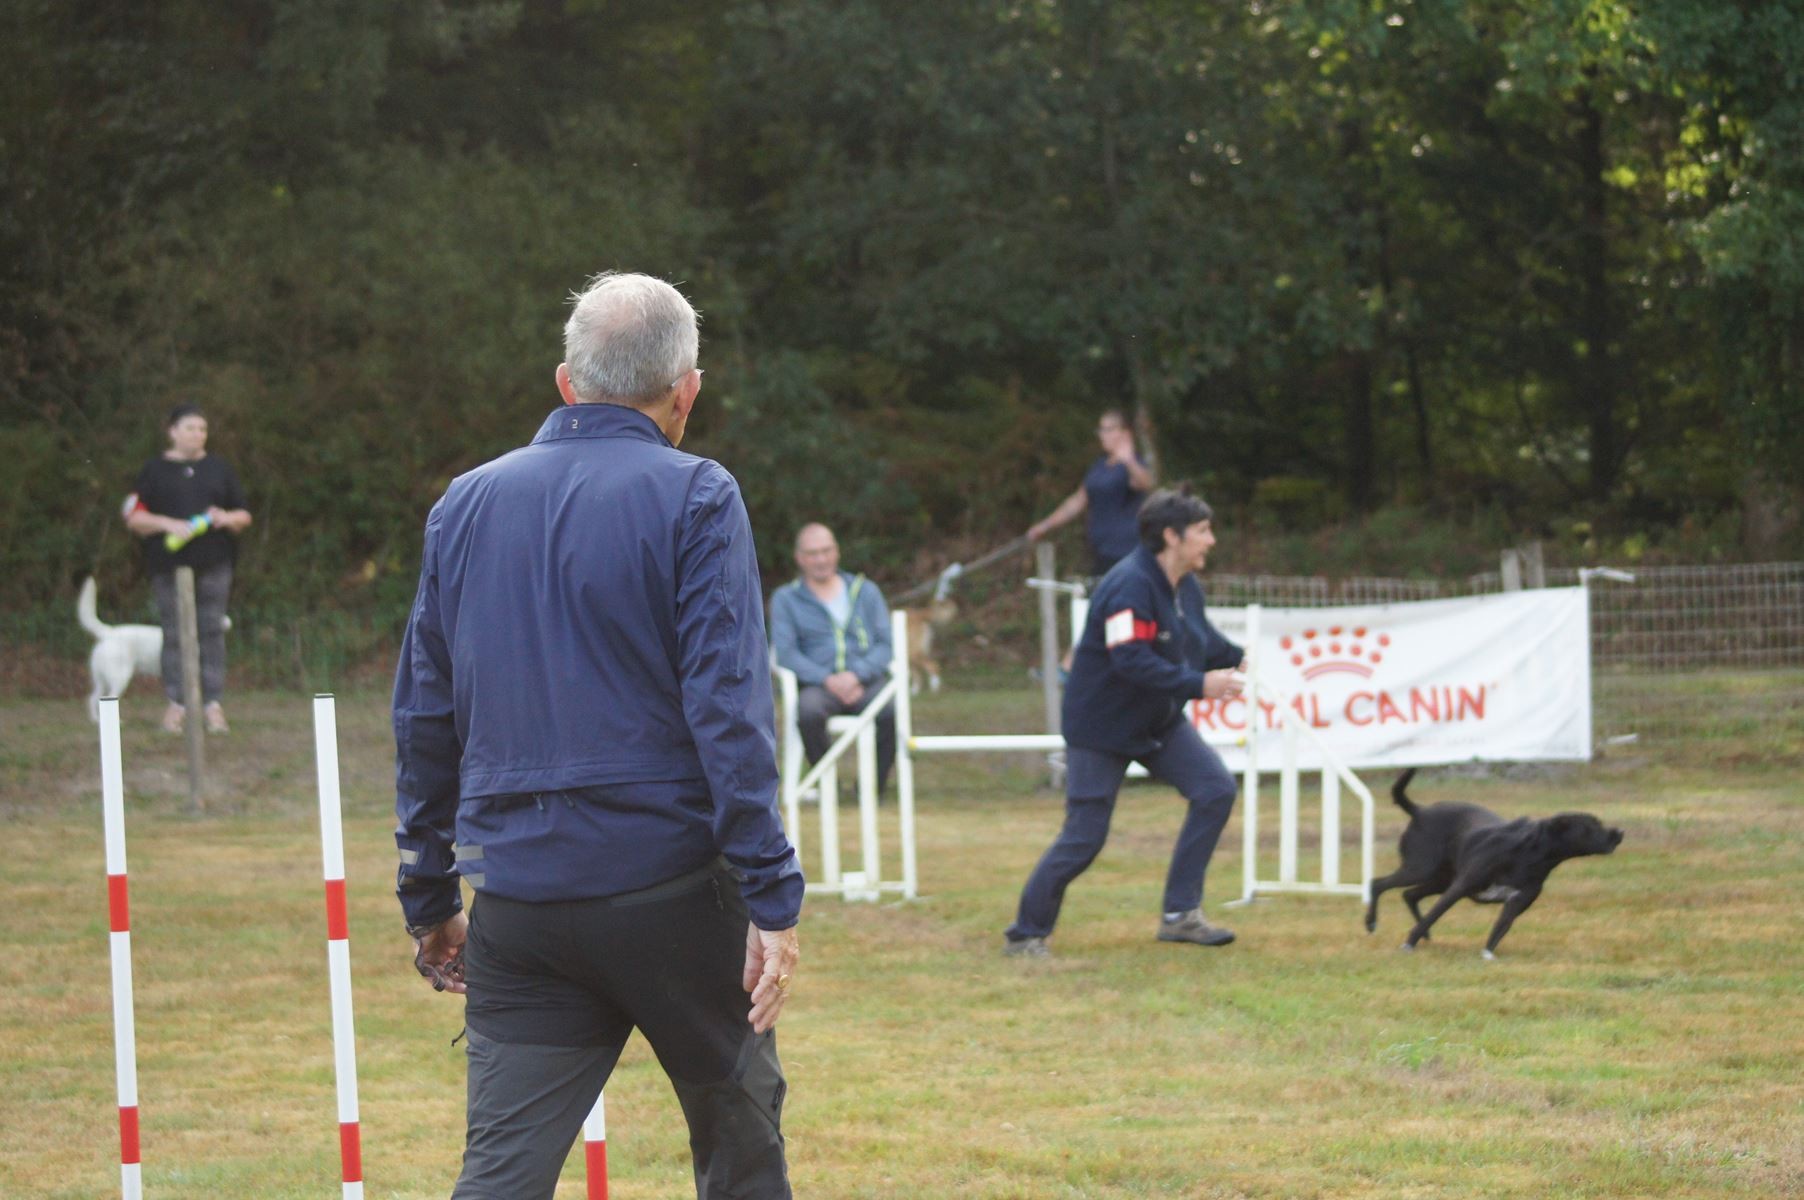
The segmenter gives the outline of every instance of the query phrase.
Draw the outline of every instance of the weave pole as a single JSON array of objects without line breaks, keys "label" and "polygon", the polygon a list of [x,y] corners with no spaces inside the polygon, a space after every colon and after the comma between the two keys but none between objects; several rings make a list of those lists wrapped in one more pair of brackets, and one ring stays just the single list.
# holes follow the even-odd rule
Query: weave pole
[{"label": "weave pole", "polygon": [[607,1200],[608,1192],[606,1150],[605,1093],[598,1095],[590,1114],[585,1119],[583,1129],[586,1173],[587,1177],[587,1200]]},{"label": "weave pole", "polygon": [[344,1200],[362,1200],[363,1189],[348,932],[348,921],[344,869],[339,770],[334,696],[322,693],[313,698],[321,838],[327,919],[328,953],[337,1098]]},{"label": "weave pole", "polygon": [[117,697],[100,699],[99,714],[106,869],[107,878],[118,1107],[120,1136],[121,1187],[124,1200],[141,1200],[142,1191],[128,891],[125,846],[121,740]]}]

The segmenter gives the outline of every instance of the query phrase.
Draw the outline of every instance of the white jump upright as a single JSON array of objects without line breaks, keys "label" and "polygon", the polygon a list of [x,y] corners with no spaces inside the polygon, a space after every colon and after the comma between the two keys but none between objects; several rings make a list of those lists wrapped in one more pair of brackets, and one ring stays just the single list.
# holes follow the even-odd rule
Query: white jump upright
[{"label": "white jump upright", "polygon": [[599,1094],[583,1125],[584,1157],[586,1172],[586,1200],[607,1200],[608,1192],[606,1141],[605,1093]]},{"label": "white jump upright", "polygon": [[[1056,752],[1066,748],[1062,734],[916,734],[913,723],[909,668],[905,653],[897,651],[890,680],[877,699],[858,716],[832,718],[828,728],[836,737],[827,753],[805,775],[801,769],[802,750],[794,719],[797,685],[793,674],[778,669],[786,716],[783,751],[783,799],[789,835],[800,853],[801,800],[819,796],[824,880],[808,884],[810,891],[835,892],[849,899],[875,899],[880,891],[898,891],[912,899],[918,890],[913,756],[922,753],[1007,752]],[[1243,892],[1237,903],[1279,892],[1347,894],[1367,899],[1373,875],[1373,798],[1363,783],[1334,755],[1283,696],[1262,682],[1259,670],[1260,605],[1248,605],[1240,638],[1250,651],[1245,689],[1246,731],[1203,733],[1207,745],[1245,748],[1242,784]],[[903,879],[899,882],[878,881],[874,725],[877,714],[888,703],[894,704],[897,739],[896,769]],[[1261,772],[1261,727],[1266,711],[1275,723],[1280,751],[1276,772],[1279,782],[1278,879],[1261,879],[1258,868]],[[1301,788],[1298,750],[1308,740],[1322,763],[1321,880],[1303,880],[1299,867]],[[858,875],[840,872],[837,762],[857,744],[859,765],[860,833],[866,869]],[[1342,787],[1350,789],[1361,804],[1361,870],[1359,882],[1342,882],[1341,845]],[[1089,599],[1081,587],[1050,580],[1029,580],[1030,587],[1069,594],[1074,641],[1087,615]],[[894,646],[906,647],[906,614],[892,614]]]},{"label": "white jump upright", "polygon": [[109,696],[98,702],[106,872],[107,876],[121,1174],[121,1193],[124,1200],[142,1200],[139,1113],[135,1051],[135,1032],[128,891],[124,825],[122,758],[118,698]]},{"label": "white jump upright", "polygon": [[348,921],[343,848],[340,783],[334,696],[322,693],[313,699],[321,839],[327,920],[327,950],[329,970],[343,1193],[344,1200],[362,1200],[363,1184],[348,932]]},{"label": "white jump upright", "polygon": [[[1303,717],[1274,689],[1249,687],[1249,732],[1255,728],[1256,698],[1264,696],[1279,724],[1282,758],[1279,768],[1279,861],[1277,879],[1261,879],[1258,870],[1259,807],[1257,737],[1248,737],[1242,818],[1243,838],[1243,894],[1234,904],[1246,904],[1262,894],[1305,893],[1352,895],[1368,902],[1374,873],[1374,802],[1369,788],[1342,762],[1336,758]],[[1321,785],[1320,878],[1317,882],[1299,878],[1301,784],[1298,750],[1303,739],[1310,740],[1320,762]],[[1360,802],[1360,882],[1341,881],[1341,790],[1344,784]]]},{"label": "white jump upright", "polygon": [[[848,900],[876,901],[887,892],[911,899],[918,893],[912,767],[900,749],[909,727],[907,701],[910,680],[906,652],[906,613],[897,610],[891,617],[894,653],[890,678],[859,714],[832,717],[826,726],[834,741],[811,769],[803,771],[803,753],[795,714],[799,687],[794,673],[775,666],[784,712],[781,789],[787,836],[802,859],[801,806],[804,798],[818,800],[821,878],[808,880],[808,892],[837,894]],[[885,880],[882,875],[876,721],[889,707],[894,709],[898,739],[897,772],[901,879]],[[838,763],[849,751],[856,755],[861,869],[856,872],[842,871],[838,814]]]}]

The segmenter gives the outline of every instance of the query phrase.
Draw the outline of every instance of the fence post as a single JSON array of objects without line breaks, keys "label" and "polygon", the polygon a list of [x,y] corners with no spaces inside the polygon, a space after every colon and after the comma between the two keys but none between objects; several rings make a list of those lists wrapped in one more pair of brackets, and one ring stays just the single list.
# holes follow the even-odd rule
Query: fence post
[{"label": "fence post", "polygon": [[1522,567],[1520,555],[1516,549],[1511,548],[1501,551],[1500,564],[1501,590],[1508,592],[1522,590]]},{"label": "fence post", "polygon": [[185,718],[184,729],[187,746],[190,808],[197,813],[205,811],[202,691],[198,639],[197,610],[193,568],[179,565],[174,573],[178,611],[178,623]]},{"label": "fence post", "polygon": [[[1041,634],[1041,677],[1047,733],[1056,735],[1061,733],[1061,709],[1062,691],[1059,674],[1062,652],[1062,640],[1060,634],[1058,594],[1052,588],[1040,588],[1039,595]],[[1056,549],[1050,542],[1042,541],[1036,545],[1036,576],[1047,581],[1056,581]],[[1054,759],[1049,767],[1048,785],[1056,789],[1063,785],[1062,760]]]},{"label": "fence post", "polygon": [[[1039,592],[1041,631],[1041,671],[1047,733],[1061,734],[1060,714],[1061,692],[1058,676],[1061,657],[1061,643],[1057,593],[1049,588],[1041,588]],[[1036,576],[1049,581],[1056,580],[1056,550],[1050,542],[1042,541],[1036,545]]]}]

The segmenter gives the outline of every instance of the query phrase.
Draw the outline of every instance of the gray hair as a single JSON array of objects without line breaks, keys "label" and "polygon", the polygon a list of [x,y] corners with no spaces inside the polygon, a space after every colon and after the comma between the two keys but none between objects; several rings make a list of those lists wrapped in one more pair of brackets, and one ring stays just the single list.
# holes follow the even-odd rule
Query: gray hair
[{"label": "gray hair", "polygon": [[686,299],[671,284],[647,275],[604,272],[592,278],[582,292],[572,294],[573,310],[565,326],[565,356],[576,397],[586,402],[607,402],[634,405],[655,399],[696,365],[698,352],[698,315]]}]

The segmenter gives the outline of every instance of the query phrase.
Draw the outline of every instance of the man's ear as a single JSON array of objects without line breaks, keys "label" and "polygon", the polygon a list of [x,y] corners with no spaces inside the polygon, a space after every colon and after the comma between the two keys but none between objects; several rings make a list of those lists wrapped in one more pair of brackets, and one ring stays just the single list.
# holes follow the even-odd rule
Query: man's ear
[{"label": "man's ear", "polygon": [[685,421],[690,413],[699,394],[701,376],[699,372],[691,370],[677,387],[672,406],[672,416],[679,421]]},{"label": "man's ear", "polygon": [[556,369],[555,376],[557,387],[565,405],[573,405],[583,403],[575,392],[567,363],[560,363]]}]

